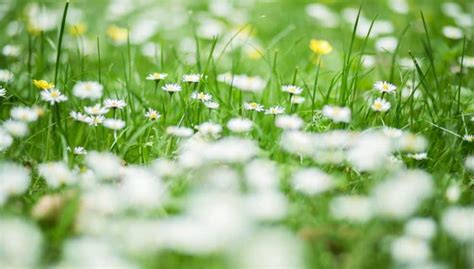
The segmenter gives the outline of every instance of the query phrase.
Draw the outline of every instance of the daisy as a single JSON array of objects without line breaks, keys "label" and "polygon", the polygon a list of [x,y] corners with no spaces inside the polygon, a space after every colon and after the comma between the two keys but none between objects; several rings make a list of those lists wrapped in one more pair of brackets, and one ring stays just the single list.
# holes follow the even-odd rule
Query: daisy
[{"label": "daisy", "polygon": [[245,102],[243,106],[245,108],[243,109],[250,110],[254,110],[258,112],[264,111],[264,106],[260,104],[253,102],[247,103],[249,102]]},{"label": "daisy", "polygon": [[162,87],[162,91],[163,90],[170,93],[179,92],[182,90],[181,86],[175,83],[169,83],[171,84],[167,84]]},{"label": "daisy", "polygon": [[33,84],[39,89],[42,90],[46,90],[51,89],[55,87],[55,85],[45,80],[33,80]]},{"label": "daisy", "polygon": [[203,75],[199,74],[191,74],[187,75],[183,75],[183,82],[192,83],[198,83],[203,77]]},{"label": "daisy", "polygon": [[73,94],[77,97],[81,99],[89,99],[93,100],[98,99],[102,96],[103,88],[103,87],[100,83],[93,81],[88,81],[82,82],[83,81],[76,83],[74,87],[73,88]]},{"label": "daisy", "polygon": [[[87,150],[83,147],[82,147],[78,146],[80,147],[75,147],[73,151],[73,154],[76,155],[85,155],[87,154]],[[69,148],[68,148],[69,150],[71,149]]]},{"label": "daisy", "polygon": [[336,123],[342,122],[347,123],[350,121],[351,117],[351,111],[349,108],[336,106],[327,105],[323,107],[322,112],[323,116],[324,116],[330,119]]},{"label": "daisy", "polygon": [[84,110],[87,114],[92,115],[101,115],[106,114],[109,110],[108,108],[104,107],[102,107],[100,103],[98,103],[91,107],[85,107]]},{"label": "daisy", "polygon": [[205,103],[204,101],[204,105],[209,109],[215,109],[219,108],[219,104],[217,102],[211,101],[206,101]]},{"label": "daisy", "polygon": [[11,109],[10,113],[12,118],[18,120],[25,122],[33,122],[37,120],[38,119],[38,115],[36,111],[34,109],[27,107],[15,107]]},{"label": "daisy", "polygon": [[220,134],[222,130],[222,126],[218,124],[211,122],[205,122],[196,127],[199,133],[200,134],[205,136],[216,137]]},{"label": "daisy", "polygon": [[151,80],[156,82],[166,79],[166,77],[169,75],[165,73],[160,73],[156,72],[154,73],[149,74],[146,78],[146,80]]},{"label": "daisy", "polygon": [[145,113],[145,117],[149,118],[152,121],[154,121],[160,118],[161,117],[160,113],[153,109],[149,108],[147,112]]},{"label": "daisy", "polygon": [[125,127],[125,121],[117,119],[108,119],[104,120],[103,124],[105,127],[113,130],[117,130],[121,129]]},{"label": "daisy", "polygon": [[243,118],[232,118],[234,119],[230,119],[227,123],[227,128],[233,132],[238,133],[242,133],[247,132],[251,130],[253,126],[253,122],[251,120]]},{"label": "daisy", "polygon": [[5,89],[0,86],[0,97],[5,97],[6,95],[6,89]]},{"label": "daisy", "polygon": [[199,74],[186,74],[188,75],[183,75],[182,80],[183,82],[188,83],[196,83],[200,82],[200,81],[203,77],[203,75]]},{"label": "daisy", "polygon": [[280,106],[274,106],[272,107],[271,107],[265,111],[265,114],[269,114],[276,115],[284,113],[285,110],[286,109]]},{"label": "daisy", "polygon": [[374,111],[381,112],[385,112],[389,110],[391,106],[391,104],[387,101],[381,98],[377,98],[374,102],[371,107]]},{"label": "daisy", "polygon": [[82,122],[86,122],[87,116],[79,112],[73,111],[71,111],[69,115],[75,120],[78,121]]},{"label": "daisy", "polygon": [[166,132],[167,134],[179,137],[188,137],[192,135],[193,135],[194,131],[190,128],[185,127],[173,126],[169,126],[166,130]]},{"label": "daisy", "polygon": [[463,136],[463,140],[464,140],[468,142],[474,142],[474,135],[467,134]]},{"label": "daisy", "polygon": [[294,95],[292,94],[296,95],[301,94],[303,90],[302,88],[294,85],[286,85],[282,86],[282,91]]},{"label": "daisy", "polygon": [[203,101],[203,102],[207,101],[211,101],[212,100],[212,96],[210,94],[202,92],[198,92],[196,91],[191,94],[191,98],[197,100]]},{"label": "daisy", "polygon": [[59,90],[52,88],[54,89],[44,90],[41,92],[41,96],[42,100],[49,102],[50,102],[51,105],[55,105],[53,104],[58,103],[68,100],[67,96],[63,95]]},{"label": "daisy", "polygon": [[117,99],[106,99],[104,102],[104,106],[105,108],[120,109],[124,108],[126,105],[126,104],[123,100]]},{"label": "daisy", "polygon": [[88,123],[90,125],[97,126],[103,123],[105,119],[105,117],[101,115],[96,115],[98,116],[89,116],[85,118],[84,122]]},{"label": "daisy", "polygon": [[386,93],[391,94],[395,93],[395,92],[397,88],[396,86],[392,84],[385,81],[379,81],[374,84],[374,88],[382,93]]}]

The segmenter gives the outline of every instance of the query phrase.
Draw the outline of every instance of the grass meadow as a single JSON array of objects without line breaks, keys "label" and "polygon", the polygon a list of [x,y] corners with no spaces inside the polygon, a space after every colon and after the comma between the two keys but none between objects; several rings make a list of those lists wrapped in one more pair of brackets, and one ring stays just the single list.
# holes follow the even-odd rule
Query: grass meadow
[{"label": "grass meadow", "polygon": [[301,0],[66,0],[45,1],[9,0],[0,2],[0,261],[1,268],[112,268],[262,269],[339,268],[461,269],[474,268],[474,42],[474,4],[466,0],[368,0],[364,1],[330,0],[309,1]]}]

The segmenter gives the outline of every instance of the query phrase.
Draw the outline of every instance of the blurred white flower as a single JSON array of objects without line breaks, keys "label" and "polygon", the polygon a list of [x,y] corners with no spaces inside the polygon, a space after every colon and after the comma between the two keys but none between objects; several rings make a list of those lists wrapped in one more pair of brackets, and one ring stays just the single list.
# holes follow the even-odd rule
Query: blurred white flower
[{"label": "blurred white flower", "polygon": [[345,123],[349,123],[351,119],[351,111],[349,108],[329,105],[325,105],[322,110],[322,114],[336,123],[341,123],[339,122]]},{"label": "blurred white flower", "polygon": [[100,83],[93,81],[81,81],[77,83],[76,83],[73,88],[73,94],[77,97],[81,99],[89,99],[94,100],[98,99],[102,97],[103,87]]},{"label": "blurred white flower", "polygon": [[4,69],[0,69],[0,82],[7,83],[14,79],[14,75],[11,71]]},{"label": "blurred white flower", "polygon": [[450,39],[455,39],[455,40],[463,38],[463,32],[460,28],[452,26],[445,26],[444,28],[443,26],[442,32],[444,36]]},{"label": "blurred white flower", "polygon": [[431,240],[436,234],[436,224],[434,220],[430,218],[412,218],[405,223],[405,234],[410,236],[414,238],[417,238],[423,240]]},{"label": "blurred white flower", "polygon": [[95,151],[90,153],[86,155],[86,163],[94,172],[97,177],[103,179],[108,180],[113,179],[118,177],[120,171],[121,165],[121,161],[118,157],[111,153],[105,152],[100,153]]},{"label": "blurred white flower", "polygon": [[104,127],[114,130],[119,130],[125,127],[125,121],[117,119],[105,119],[103,123]]},{"label": "blurred white flower", "polygon": [[441,224],[443,228],[451,237],[460,242],[474,243],[474,207],[462,207],[456,206],[447,208],[443,213],[441,220]]},{"label": "blurred white flower", "polygon": [[200,82],[200,81],[203,77],[203,75],[201,74],[185,74],[187,75],[183,75],[182,80],[183,82],[188,83],[196,83]]},{"label": "blurred white flower", "polygon": [[41,256],[42,238],[41,233],[37,227],[30,223],[18,218],[6,217],[2,217],[0,220],[0,264],[5,268],[36,268],[40,267]]},{"label": "blurred white flower", "polygon": [[102,115],[108,113],[109,109],[106,107],[102,107],[100,103],[98,103],[93,106],[88,106],[84,107],[84,110],[87,114],[92,115]]},{"label": "blurred white flower", "polygon": [[397,38],[390,36],[386,36],[388,37],[383,37],[378,39],[376,42],[375,47],[377,51],[382,52],[387,52],[391,53],[395,51],[398,45],[398,41]]},{"label": "blurred white flower", "polygon": [[306,169],[301,169],[294,173],[291,183],[294,189],[299,192],[303,193],[307,195],[316,195],[327,191],[333,188],[334,184],[332,178],[327,174],[315,168],[308,168]]},{"label": "blurred white flower", "polygon": [[[24,192],[28,189],[30,182],[30,172],[25,168],[16,164],[8,162],[0,163],[0,207],[4,204],[10,196],[18,195]],[[0,250],[2,245],[0,243]],[[1,133],[0,135],[0,141],[1,139]],[[0,262],[1,260],[1,254],[0,256]],[[1,148],[1,141],[0,146]]]},{"label": "blurred white flower", "polygon": [[145,117],[151,120],[152,121],[154,121],[160,118],[161,116],[161,114],[155,110],[150,108],[149,108],[145,114]]},{"label": "blurred white flower", "polygon": [[21,121],[11,120],[6,120],[2,125],[2,126],[4,129],[6,131],[11,135],[15,137],[24,137],[28,132],[28,127],[26,123]]},{"label": "blurred white flower", "polygon": [[50,162],[48,163],[40,164],[38,167],[38,171],[39,175],[45,179],[47,184],[52,188],[58,188],[63,185],[67,185],[74,184],[77,180],[76,176],[68,167],[66,163],[62,162]]},{"label": "blurred white flower", "polygon": [[362,223],[366,222],[371,219],[373,214],[372,209],[370,198],[362,196],[353,195],[351,196],[339,196],[333,199],[330,204],[330,210],[333,217],[337,219],[345,220]]},{"label": "blurred white flower", "polygon": [[406,265],[416,266],[417,265],[423,264],[428,261],[431,257],[431,250],[428,243],[421,239],[408,236],[404,236],[398,238],[392,242],[391,249],[391,255],[394,261],[399,264]]},{"label": "blurred white flower", "polygon": [[406,171],[401,171],[390,178],[378,184],[372,191],[372,200],[376,213],[380,216],[389,218],[400,219],[406,218],[416,212],[421,203],[431,196],[433,193],[433,183],[430,175],[423,171],[419,170],[408,170]]},{"label": "blurred white flower", "polygon": [[301,129],[304,123],[304,122],[299,116],[295,115],[281,115],[277,117],[275,121],[275,125],[279,128],[286,130],[296,130]]},{"label": "blurred white flower", "polygon": [[189,137],[193,135],[194,133],[194,132],[191,128],[176,126],[169,126],[168,128],[167,126],[166,132],[167,134],[179,137]]},{"label": "blurred white flower", "polygon": [[8,133],[2,128],[0,128],[0,152],[5,150],[10,147],[13,142],[13,140],[12,136]]},{"label": "blurred white flower", "polygon": [[26,122],[33,122],[37,120],[38,118],[38,114],[33,108],[25,107],[18,106],[11,109],[10,114],[12,118],[18,120]]},{"label": "blurred white flower", "polygon": [[284,113],[285,110],[286,109],[280,106],[274,106],[272,107],[271,107],[267,109],[266,108],[265,114],[276,115],[278,115]]},{"label": "blurred white flower", "polygon": [[233,132],[238,133],[243,133],[248,132],[252,129],[253,125],[253,123],[251,120],[243,118],[231,118],[227,123],[227,128]]}]

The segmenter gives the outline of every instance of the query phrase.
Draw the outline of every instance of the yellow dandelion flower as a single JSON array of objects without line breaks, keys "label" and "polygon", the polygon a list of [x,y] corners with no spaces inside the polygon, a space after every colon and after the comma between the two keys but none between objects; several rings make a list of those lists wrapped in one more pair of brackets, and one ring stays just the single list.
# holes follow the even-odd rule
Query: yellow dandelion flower
[{"label": "yellow dandelion flower", "polygon": [[123,43],[127,40],[128,36],[128,29],[119,27],[115,25],[112,25],[108,27],[106,33],[114,42],[119,43]]},{"label": "yellow dandelion flower", "polygon": [[319,55],[325,55],[331,53],[333,50],[333,48],[329,42],[325,40],[321,40],[313,39],[310,42],[309,47],[313,52]]},{"label": "yellow dandelion flower", "polygon": [[81,22],[70,26],[69,31],[70,34],[74,36],[78,36],[83,35],[86,31],[86,25],[83,23]]},{"label": "yellow dandelion flower", "polygon": [[47,81],[43,80],[33,80],[33,84],[39,89],[43,90],[47,90],[53,88],[54,88],[55,85]]}]

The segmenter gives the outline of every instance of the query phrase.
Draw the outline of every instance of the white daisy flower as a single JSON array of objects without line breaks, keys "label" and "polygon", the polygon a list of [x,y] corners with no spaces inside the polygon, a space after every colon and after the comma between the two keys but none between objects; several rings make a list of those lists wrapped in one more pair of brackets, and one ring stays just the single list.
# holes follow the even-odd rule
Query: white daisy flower
[{"label": "white daisy flower", "polygon": [[56,89],[52,88],[54,89],[44,90],[40,92],[42,100],[49,102],[52,106],[53,105],[56,103],[64,102],[64,101],[68,100],[67,96],[63,95],[58,89]]},{"label": "white daisy flower", "polygon": [[153,121],[159,119],[161,117],[160,113],[153,109],[149,108],[147,112],[145,113],[145,117],[146,117],[151,120]]},{"label": "white daisy flower", "polygon": [[126,105],[126,104],[123,100],[117,99],[106,99],[104,102],[104,106],[105,108],[120,109],[124,108]]},{"label": "white daisy flower", "polygon": [[182,80],[183,82],[188,83],[196,83],[200,82],[200,81],[203,77],[203,75],[199,74],[185,74],[187,75],[183,75]]},{"label": "white daisy flower", "polygon": [[243,105],[244,109],[249,110],[254,110],[258,112],[264,111],[264,106],[255,102],[249,102],[251,103],[245,102]]},{"label": "white daisy flower", "polygon": [[101,115],[106,114],[109,110],[108,108],[104,107],[102,107],[100,103],[98,103],[91,107],[85,107],[84,110],[87,114],[92,115]]},{"label": "white daisy flower", "polygon": [[165,85],[162,87],[162,91],[163,90],[170,93],[179,92],[182,90],[181,86],[175,83],[170,83]]},{"label": "white daisy flower", "polygon": [[385,112],[389,110],[391,106],[391,104],[387,101],[381,98],[377,98],[373,103],[371,106],[372,110],[379,112]]},{"label": "white daisy flower", "polygon": [[5,97],[6,95],[6,89],[4,89],[4,88],[0,86],[0,97]]},{"label": "white daisy flower", "polygon": [[217,102],[211,101],[206,101],[205,103],[204,101],[204,105],[209,109],[215,109],[219,108],[219,104]]},{"label": "white daisy flower", "polygon": [[166,77],[169,75],[165,73],[161,73],[155,72],[156,73],[152,73],[148,75],[147,74],[146,80],[159,81],[166,79]]},{"label": "white daisy flower", "polygon": [[285,110],[286,109],[280,106],[274,106],[272,107],[271,107],[265,111],[265,114],[278,115],[284,113]]},{"label": "white daisy flower", "polygon": [[88,116],[79,112],[73,111],[71,111],[69,115],[72,116],[70,117],[77,121],[84,122],[86,121],[87,117]]},{"label": "white daisy flower", "polygon": [[118,119],[105,119],[103,123],[104,127],[114,130],[119,130],[125,127],[125,121]]},{"label": "white daisy flower", "polygon": [[302,88],[294,85],[285,85],[283,86],[282,87],[282,91],[285,92],[296,95],[301,94],[303,90]]},{"label": "white daisy flower", "polygon": [[167,126],[166,132],[167,134],[179,137],[189,137],[194,134],[194,132],[191,128],[176,126],[169,126],[168,128]]},{"label": "white daisy flower", "polygon": [[374,84],[374,88],[380,92],[383,93],[394,94],[396,90],[398,88],[394,85],[385,81],[379,81]]},{"label": "white daisy flower", "polygon": [[467,134],[463,136],[463,140],[469,142],[474,142],[474,135],[468,134]]},{"label": "white daisy flower", "polygon": [[101,98],[103,90],[103,86],[99,83],[94,81],[88,81],[82,82],[83,81],[76,83],[73,88],[73,94],[77,97],[81,99],[88,99],[95,100]]},{"label": "white daisy flower", "polygon": [[203,102],[207,101],[211,101],[212,100],[212,96],[210,94],[202,92],[198,92],[196,91],[191,94],[191,98],[197,100],[203,101]]},{"label": "white daisy flower", "polygon": [[323,116],[324,116],[330,119],[336,123],[342,122],[346,123],[350,122],[351,116],[351,111],[349,108],[336,106],[327,105],[323,107],[322,112]]},{"label": "white daisy flower", "polygon": [[74,155],[85,155],[87,154],[87,150],[83,147],[79,147],[81,146],[77,147],[74,147],[73,152]]},{"label": "white daisy flower", "polygon": [[247,132],[251,130],[253,126],[253,122],[251,120],[243,118],[232,118],[234,119],[230,119],[227,123],[227,128],[233,132],[238,133],[242,133]]},{"label": "white daisy flower", "polygon": [[442,28],[442,32],[444,36],[450,39],[456,39],[454,40],[460,39],[463,37],[463,33],[462,29],[457,27],[451,26],[446,26]]},{"label": "white daisy flower", "polygon": [[101,115],[96,115],[98,116],[89,116],[83,121],[90,125],[97,126],[103,123],[105,119],[105,117]]},{"label": "white daisy flower", "polygon": [[26,122],[33,122],[37,120],[38,118],[38,114],[34,109],[27,107],[15,107],[11,109],[10,113],[12,118],[18,120]]}]

